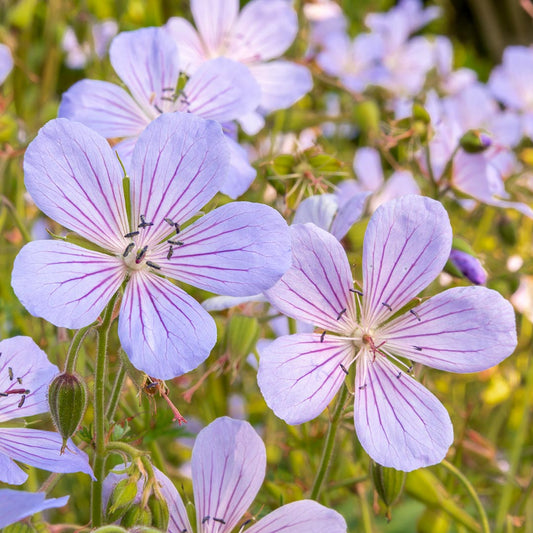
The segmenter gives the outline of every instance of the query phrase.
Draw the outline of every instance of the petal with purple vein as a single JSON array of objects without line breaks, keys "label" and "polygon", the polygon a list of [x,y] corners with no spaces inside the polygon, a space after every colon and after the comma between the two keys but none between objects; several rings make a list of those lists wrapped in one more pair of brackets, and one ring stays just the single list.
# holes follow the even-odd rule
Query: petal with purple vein
[{"label": "petal with purple vein", "polygon": [[129,231],[122,184],[123,171],[115,155],[106,140],[95,132],[82,124],[65,119],[54,119],[45,125],[28,147],[24,160],[25,185],[37,207],[48,216],[68,228],[106,249],[116,252],[122,252],[125,240],[123,236]]},{"label": "petal with purple vein", "polygon": [[367,353],[361,355],[357,362],[354,413],[355,430],[361,444],[370,457],[379,464],[404,471],[409,471],[439,463],[445,456],[453,440],[453,429],[448,413],[439,400],[422,385],[378,353],[371,362],[372,354]]},{"label": "petal with purple vein", "polygon": [[179,238],[185,245],[174,248],[171,258],[167,259],[168,243],[159,248],[159,255],[154,255],[154,261],[162,267],[162,272],[176,279],[215,293],[231,296],[244,296],[253,295],[268,289],[277,282],[290,265],[290,238],[288,228],[282,217],[273,209],[265,205],[247,202],[234,202],[218,208],[204,216],[180,233]]},{"label": "petal with purple vein", "polygon": [[111,297],[119,288],[125,276],[125,270],[122,261],[118,258],[62,241],[50,240],[46,241],[34,241],[24,246],[15,259],[12,277],[12,287],[20,301],[33,316],[42,317],[57,326],[75,329],[86,326],[96,320]]},{"label": "petal with purple vein", "polygon": [[258,373],[258,383],[267,404],[276,415],[290,424],[298,424],[313,419],[325,409],[342,385],[346,376],[346,370],[355,355],[354,345],[348,340],[338,339],[334,336],[326,335],[322,338],[319,333],[308,333],[280,337],[264,348],[260,353],[260,361]]},{"label": "petal with purple vein", "polygon": [[119,319],[118,331],[122,346],[134,366],[155,378],[166,380],[179,376],[194,369],[207,358],[216,341],[216,327],[213,319],[193,298],[167,280],[146,272],[140,271],[133,274],[125,289]]},{"label": "petal with purple vein", "polygon": [[210,524],[222,524],[213,519],[223,520],[226,524],[215,531],[232,531],[253,501],[264,479],[266,464],[266,453],[264,444],[249,422],[223,417],[217,419],[199,433],[193,449],[192,460],[192,473],[198,532],[205,529],[207,525],[202,526],[202,521],[208,516]]}]

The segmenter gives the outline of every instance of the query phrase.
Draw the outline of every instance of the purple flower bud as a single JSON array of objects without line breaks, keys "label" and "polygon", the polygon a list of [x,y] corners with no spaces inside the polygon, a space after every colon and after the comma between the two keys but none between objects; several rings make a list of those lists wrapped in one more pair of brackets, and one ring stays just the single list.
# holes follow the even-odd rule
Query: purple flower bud
[{"label": "purple flower bud", "polygon": [[487,280],[487,274],[478,259],[465,252],[453,248],[450,253],[450,260],[453,264],[468,280],[477,285],[485,284]]}]

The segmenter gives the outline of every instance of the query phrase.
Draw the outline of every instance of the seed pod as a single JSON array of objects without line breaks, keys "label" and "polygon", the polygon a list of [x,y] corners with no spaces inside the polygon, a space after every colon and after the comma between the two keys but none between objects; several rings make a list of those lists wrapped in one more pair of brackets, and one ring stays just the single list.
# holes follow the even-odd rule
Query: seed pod
[{"label": "seed pod", "polygon": [[390,508],[398,499],[402,494],[406,477],[406,473],[393,468],[385,467],[373,462],[371,464],[371,472],[375,490],[387,508],[387,515],[390,511]]},{"label": "seed pod", "polygon": [[152,515],[152,525],[156,528],[163,531],[167,531],[168,527],[169,517],[169,511],[167,503],[164,498],[159,498],[156,494],[152,494],[148,501],[148,507],[150,508]]},{"label": "seed pod", "polygon": [[152,526],[152,514],[149,508],[138,505],[134,505],[129,509],[120,521],[120,525],[128,529],[134,526]]},{"label": "seed pod", "polygon": [[58,431],[63,438],[63,445],[61,451],[63,453],[68,439],[74,435],[83,418],[86,409],[87,399],[87,389],[84,381],[74,374],[64,373],[55,377],[50,384],[48,392],[48,398],[52,419]]},{"label": "seed pod", "polygon": [[472,154],[479,153],[483,152],[492,145],[492,140],[490,136],[486,133],[482,131],[478,130],[469,130],[463,135],[459,141],[460,146],[467,152]]},{"label": "seed pod", "polygon": [[138,489],[136,480],[132,478],[126,478],[120,480],[113,489],[107,505],[106,515],[109,521],[110,522],[114,522],[123,516],[128,510],[134,502],[137,495]]}]

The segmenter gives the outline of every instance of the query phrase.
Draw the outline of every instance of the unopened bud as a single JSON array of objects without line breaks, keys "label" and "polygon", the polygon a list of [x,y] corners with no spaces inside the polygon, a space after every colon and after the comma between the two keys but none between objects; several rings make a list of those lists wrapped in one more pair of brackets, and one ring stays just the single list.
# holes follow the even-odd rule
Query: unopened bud
[{"label": "unopened bud", "polygon": [[159,498],[156,494],[152,494],[148,501],[148,505],[151,511],[152,515],[152,525],[156,528],[163,531],[167,531],[169,520],[169,511],[167,503],[164,498]]},{"label": "unopened bud", "polygon": [[226,332],[226,348],[234,358],[246,357],[253,349],[256,343],[258,337],[259,331],[258,323],[256,318],[239,315],[233,315],[230,320]]},{"label": "unopened bud", "polygon": [[87,392],[85,383],[76,374],[62,373],[55,377],[50,384],[48,392],[48,398],[52,419],[58,431],[63,438],[63,445],[61,451],[63,453],[68,439],[74,435],[83,418],[86,409],[87,397]]},{"label": "unopened bud", "polygon": [[438,509],[428,508],[425,511],[418,520],[416,532],[419,533],[446,533],[449,531],[451,523],[449,518],[444,511]]},{"label": "unopened bud", "polygon": [[135,526],[152,526],[152,513],[148,507],[144,507],[140,505],[134,505],[128,510],[121,520],[120,523],[121,526],[129,529]]},{"label": "unopened bud", "polygon": [[487,280],[487,274],[478,259],[471,255],[463,251],[455,249],[452,249],[449,258],[451,262],[458,270],[461,274],[474,284],[479,285],[485,284]]},{"label": "unopened bud", "polygon": [[417,121],[419,121],[427,125],[431,122],[431,118],[428,112],[424,107],[417,103],[414,103],[412,109],[412,114],[413,118]]},{"label": "unopened bud", "polygon": [[367,100],[357,104],[354,108],[354,118],[356,124],[367,137],[373,137],[379,133],[381,116],[378,104],[372,100]]},{"label": "unopened bud", "polygon": [[480,130],[469,130],[462,136],[459,142],[460,146],[468,153],[479,153],[484,151],[492,145],[492,139],[489,134]]},{"label": "unopened bud", "polygon": [[406,473],[393,468],[385,467],[373,462],[371,464],[371,471],[374,487],[377,493],[387,508],[387,516],[390,520],[390,507],[398,500],[402,493],[406,477]]},{"label": "unopened bud", "polygon": [[113,522],[117,520],[125,514],[134,502],[138,491],[137,483],[135,479],[128,477],[119,481],[114,488],[107,505],[106,515],[109,521]]}]

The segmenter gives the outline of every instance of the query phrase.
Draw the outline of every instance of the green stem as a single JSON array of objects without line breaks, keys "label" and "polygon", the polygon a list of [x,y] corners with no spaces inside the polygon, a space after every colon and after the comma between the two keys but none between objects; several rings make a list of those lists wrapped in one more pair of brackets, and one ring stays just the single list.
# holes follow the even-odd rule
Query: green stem
[{"label": "green stem", "polygon": [[111,421],[114,417],[116,409],[117,408],[120,395],[127,371],[122,359],[122,357],[119,362],[119,366],[116,374],[112,389],[111,396],[109,399],[106,410],[106,419]]},{"label": "green stem", "polygon": [[75,334],[72,340],[66,357],[64,373],[72,374],[75,372],[76,362],[80,347],[82,343],[90,331],[95,325],[95,323],[85,327],[78,330]]},{"label": "green stem", "polygon": [[144,455],[146,455],[146,452],[140,451],[136,448],[124,442],[115,441],[113,442],[109,442],[106,446],[106,452],[109,453],[116,452],[127,455],[131,459],[135,459]]},{"label": "green stem", "polygon": [[327,434],[325,443],[319,467],[313,485],[311,493],[311,499],[317,500],[323,483],[329,470],[333,453],[335,442],[336,433],[342,416],[344,407],[348,393],[348,388],[343,384],[335,409]]},{"label": "green stem", "polygon": [[443,460],[440,464],[456,477],[463,485],[472,499],[475,505],[481,520],[481,531],[484,533],[490,533],[490,528],[487,516],[484,508],[473,486],[464,474],[452,464],[446,460]]},{"label": "green stem", "polygon": [[106,428],[105,389],[107,358],[107,348],[109,332],[112,321],[114,307],[118,296],[118,291],[111,299],[104,312],[102,323],[99,331],[97,357],[95,372],[94,397],[94,431],[95,451],[93,465],[93,470],[96,480],[92,482],[91,490],[92,528],[100,527],[103,521],[102,502],[102,490],[105,473],[106,449]]},{"label": "green stem", "polygon": [[5,196],[1,196],[1,203],[7,210],[11,215],[25,242],[31,242],[32,238],[29,232],[24,224],[15,207]]},{"label": "green stem", "polygon": [[373,533],[372,521],[370,507],[366,497],[366,493],[360,485],[357,490],[357,494],[360,501],[361,515],[362,529],[364,533]]}]

